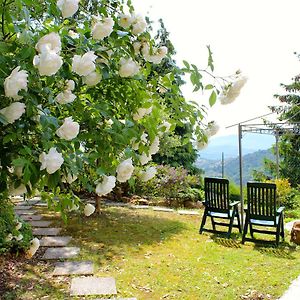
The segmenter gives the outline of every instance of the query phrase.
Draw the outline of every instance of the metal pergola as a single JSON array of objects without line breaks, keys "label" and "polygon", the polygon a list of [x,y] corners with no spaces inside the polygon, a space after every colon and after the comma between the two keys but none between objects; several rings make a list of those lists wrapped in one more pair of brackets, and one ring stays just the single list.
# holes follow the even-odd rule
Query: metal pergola
[{"label": "metal pergola", "polygon": [[276,142],[275,141],[276,164],[276,177],[279,178],[279,149],[278,144],[280,136],[285,134],[300,135],[300,122],[293,123],[281,122],[276,123],[265,121],[262,123],[247,123],[255,120],[260,119],[274,113],[270,113],[265,115],[254,118],[226,127],[229,128],[237,126],[238,128],[238,137],[239,159],[239,176],[240,188],[241,210],[241,221],[243,227],[244,217],[244,209],[243,186],[243,166],[242,147],[242,143],[243,133],[251,133],[272,135],[275,136]]}]

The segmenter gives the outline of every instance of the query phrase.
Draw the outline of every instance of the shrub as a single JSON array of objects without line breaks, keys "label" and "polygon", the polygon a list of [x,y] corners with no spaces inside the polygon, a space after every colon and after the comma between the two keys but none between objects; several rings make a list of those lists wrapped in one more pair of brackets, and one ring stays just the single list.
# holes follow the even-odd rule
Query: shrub
[{"label": "shrub", "polygon": [[[26,223],[16,216],[13,209],[13,205],[7,200],[1,200],[0,221],[0,255],[4,253],[9,251],[16,252],[22,251],[28,248],[32,239],[32,235],[31,226],[27,223]],[[20,229],[15,228],[19,222]]]}]

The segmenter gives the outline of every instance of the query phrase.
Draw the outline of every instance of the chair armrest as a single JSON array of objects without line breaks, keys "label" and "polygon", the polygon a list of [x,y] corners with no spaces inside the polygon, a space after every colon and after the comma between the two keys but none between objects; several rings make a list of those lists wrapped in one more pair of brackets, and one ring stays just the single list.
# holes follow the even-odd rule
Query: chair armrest
[{"label": "chair armrest", "polygon": [[236,201],[228,204],[233,207],[233,206],[237,206],[240,202],[241,201]]},{"label": "chair armrest", "polygon": [[277,214],[281,214],[284,210],[285,208],[286,207],[282,206],[278,208],[276,212]]}]

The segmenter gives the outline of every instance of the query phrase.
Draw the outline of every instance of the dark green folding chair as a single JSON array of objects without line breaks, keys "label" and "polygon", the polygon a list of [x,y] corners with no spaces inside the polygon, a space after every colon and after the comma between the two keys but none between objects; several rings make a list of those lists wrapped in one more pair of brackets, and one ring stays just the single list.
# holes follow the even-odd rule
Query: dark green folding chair
[{"label": "dark green folding chair", "polygon": [[[246,215],[242,243],[248,240],[250,241],[254,241],[254,233],[256,232],[264,234],[271,234],[276,236],[276,245],[278,245],[280,237],[280,235],[284,241],[284,207],[276,208],[276,184],[268,183],[252,182],[248,182],[247,185],[247,208],[245,209]],[[253,227],[253,226],[270,228],[274,227],[276,228],[275,232],[274,230],[259,229]],[[250,230],[251,239],[246,237],[248,230],[248,226]]]},{"label": "dark green folding chair", "polygon": [[[204,178],[205,199],[203,202],[205,209],[199,231],[200,235],[204,231],[216,233],[223,233],[225,232],[216,230],[216,225],[224,226],[228,227],[227,237],[230,237],[233,227],[238,227],[240,234],[242,231],[238,209],[239,200],[230,204],[229,193],[229,182],[227,179],[219,178]],[[207,229],[203,226],[205,226],[207,217],[211,217],[212,229]],[[221,222],[216,222],[215,219],[225,219],[229,220],[229,223]],[[234,219],[237,218],[237,224],[234,224]]]}]

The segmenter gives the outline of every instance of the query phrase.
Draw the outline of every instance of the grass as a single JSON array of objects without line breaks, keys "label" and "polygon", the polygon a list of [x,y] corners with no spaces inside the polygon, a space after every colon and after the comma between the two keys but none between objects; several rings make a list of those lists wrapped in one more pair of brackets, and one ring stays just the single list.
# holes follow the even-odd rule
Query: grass
[{"label": "grass", "polygon": [[[148,210],[131,210],[123,208],[105,208],[100,216],[96,215],[88,218],[71,217],[67,225],[63,225],[58,218],[55,224],[64,226],[64,233],[73,236],[72,245],[81,247],[81,254],[75,260],[92,260],[95,265],[95,276],[113,276],[116,280],[118,293],[118,297],[135,297],[146,300],[171,299],[238,299],[250,290],[256,290],[271,295],[271,299],[276,299],[287,289],[292,280],[299,276],[300,252],[287,243],[282,243],[278,248],[256,245],[252,243],[240,244],[241,237],[236,234],[229,240],[222,237],[208,234],[199,235],[198,230],[200,218],[196,216],[187,216]],[[62,277],[51,277],[52,264],[34,260],[27,263],[21,261],[18,270],[18,287],[4,294],[3,299],[69,299],[70,278]],[[14,278],[9,278],[12,285]]]}]

